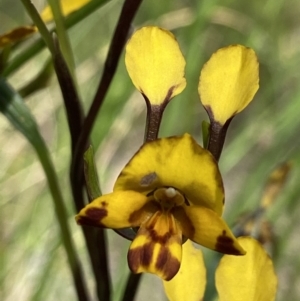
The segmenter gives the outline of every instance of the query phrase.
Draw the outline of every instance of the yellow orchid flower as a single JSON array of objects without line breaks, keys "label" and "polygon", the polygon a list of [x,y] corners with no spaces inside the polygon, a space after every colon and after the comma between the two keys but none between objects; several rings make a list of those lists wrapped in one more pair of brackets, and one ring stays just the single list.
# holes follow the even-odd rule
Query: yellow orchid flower
[{"label": "yellow orchid flower", "polygon": [[128,254],[128,261],[130,269],[135,273],[148,272],[156,274],[165,280],[170,280],[178,273],[182,258],[182,247],[183,239],[187,238],[210,249],[227,254],[241,255],[246,254],[228,227],[221,217],[224,199],[223,182],[217,164],[210,152],[200,147],[188,133],[180,137],[172,137],[159,139],[144,144],[124,168],[117,179],[112,193],[99,197],[80,211],[76,218],[77,224],[119,229],[129,227],[139,227],[137,234],[130,247]]},{"label": "yellow orchid flower", "polygon": [[[227,255],[223,256],[216,271],[216,286],[219,297],[219,301],[275,301],[277,286],[277,278],[272,261],[259,242],[250,237],[239,237],[237,240],[247,253],[245,256],[238,257]],[[194,301],[203,300],[206,283],[206,271],[201,250],[194,247],[189,240],[183,246],[183,261],[178,273],[172,280],[163,282],[166,295],[170,301],[180,301],[185,300]]]}]

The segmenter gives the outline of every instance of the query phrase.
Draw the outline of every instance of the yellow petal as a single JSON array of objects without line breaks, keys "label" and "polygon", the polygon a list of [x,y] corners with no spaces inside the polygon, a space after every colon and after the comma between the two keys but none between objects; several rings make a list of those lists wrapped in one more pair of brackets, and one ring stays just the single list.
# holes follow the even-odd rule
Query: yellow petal
[{"label": "yellow petal", "polygon": [[19,41],[27,37],[38,30],[37,29],[35,26],[23,26],[14,29],[0,36],[0,47],[5,47],[5,46]]},{"label": "yellow petal", "polygon": [[184,206],[180,207],[174,208],[172,212],[179,224],[184,236],[201,245],[208,248],[222,253],[236,255],[244,255],[245,251],[240,245],[223,219],[218,216],[215,212],[205,207],[191,206]]},{"label": "yellow petal", "polygon": [[233,45],[217,50],[204,66],[201,72],[198,89],[202,104],[206,109],[211,119],[223,125],[229,119],[244,109],[250,103],[258,89],[259,85],[259,67],[256,55],[252,49],[239,45]]},{"label": "yellow petal", "polygon": [[173,278],[179,270],[181,259],[181,233],[177,226],[173,216],[170,214],[157,211],[148,221],[141,225],[136,237],[131,244],[128,254],[128,263],[130,268],[133,273],[149,272],[157,275],[165,280],[169,280]]},{"label": "yellow petal", "polygon": [[180,301],[187,300],[187,295],[189,301],[197,301],[202,300],[205,291],[206,281],[206,271],[204,263],[203,256],[201,250],[195,248],[190,240],[187,240],[182,247],[182,260],[180,268],[177,274],[172,280],[163,282],[164,288],[169,301]]},{"label": "yellow petal", "polygon": [[173,187],[183,193],[189,202],[210,208],[221,215],[223,206],[224,195],[222,179],[216,162],[210,152],[199,146],[193,138],[188,134],[183,135],[185,136],[164,138],[149,142],[143,145],[140,149],[125,167],[119,176],[115,184],[114,191],[121,190],[133,190],[145,193],[150,192],[159,187]]},{"label": "yellow petal", "polygon": [[[78,10],[86,4],[92,0],[61,0],[61,7],[63,15],[66,16],[77,10]],[[45,9],[41,12],[41,16],[45,23],[53,20],[53,16],[52,11],[49,5],[44,8]]]},{"label": "yellow petal", "polygon": [[151,204],[145,204],[149,201],[145,195],[132,191],[120,191],[102,196],[93,201],[80,211],[76,218],[77,223],[81,225],[89,225],[101,227],[114,228],[116,229],[121,228],[139,226],[141,223],[155,212],[157,208]]},{"label": "yellow petal", "polygon": [[170,100],[174,96],[182,92],[186,85],[186,81],[184,77],[185,60],[181,52],[178,44],[172,33],[157,27],[150,26],[141,28],[135,32],[129,41],[126,47],[125,62],[128,73],[137,89],[146,96],[152,105],[159,105]]},{"label": "yellow petal", "polygon": [[246,256],[236,257],[225,255],[221,260],[219,266],[216,271],[216,285],[219,295],[220,301],[254,301],[271,301],[275,300],[277,285],[277,278],[275,274],[273,265],[271,260],[259,242],[252,238],[248,237],[242,237],[238,238],[239,242],[247,252]]}]

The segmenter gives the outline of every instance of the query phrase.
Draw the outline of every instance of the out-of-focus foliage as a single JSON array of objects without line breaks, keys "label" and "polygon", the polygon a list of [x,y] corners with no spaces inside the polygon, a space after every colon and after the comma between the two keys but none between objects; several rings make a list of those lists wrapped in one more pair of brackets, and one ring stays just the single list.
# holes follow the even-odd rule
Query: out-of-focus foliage
[{"label": "out-of-focus foliage", "polygon": [[[259,205],[264,184],[272,170],[286,160],[293,162],[288,182],[273,205],[268,208],[266,217],[270,223],[273,236],[274,264],[279,277],[279,290],[276,300],[297,301],[300,295],[298,286],[300,270],[298,233],[299,229],[300,161],[299,121],[300,103],[300,44],[299,38],[300,18],[300,2],[295,0],[281,1],[240,1],[234,0],[190,1],[154,1],[144,0],[133,25],[133,30],[146,24],[157,25],[174,31],[187,62],[186,70],[187,86],[183,92],[172,100],[165,112],[160,136],[178,135],[189,131],[201,143],[201,121],[208,118],[200,103],[197,88],[200,71],[204,63],[217,48],[233,44],[242,44],[254,49],[260,61],[260,89],[249,107],[234,119],[230,127],[220,163],[226,191],[225,219],[232,226],[244,211],[254,211]],[[62,247],[49,193],[42,170],[30,146],[22,136],[1,115],[0,120],[0,188],[0,256],[1,260],[0,281],[0,300],[37,300],[74,299],[75,295]],[[116,176],[143,141],[145,106],[142,96],[136,92],[127,74],[122,56],[119,67],[94,128],[92,136],[102,191],[106,193],[111,191]],[[73,203],[71,199],[67,170],[70,159],[70,140],[60,90],[54,76],[47,87],[30,95],[26,100],[38,123],[51,152],[58,171],[67,205],[73,237],[84,261],[84,268],[91,294],[95,291],[80,227],[75,226]],[[85,20],[72,27],[69,31],[75,61],[78,84],[85,109],[89,107],[100,77],[108,47],[123,1],[114,0],[97,10]],[[129,242],[109,231],[110,266],[117,300],[127,274],[126,255]],[[19,25],[31,23],[19,1],[0,0],[1,34]],[[38,73],[49,57],[49,52],[44,50],[8,77],[10,82],[16,89],[21,89]],[[155,276],[146,275],[141,284],[136,300],[147,300],[150,292],[153,300],[164,300],[163,286]],[[10,62],[30,45],[31,39],[12,49]],[[40,12],[45,5],[44,1],[34,1]],[[158,286],[157,290],[151,289],[154,284]]]}]

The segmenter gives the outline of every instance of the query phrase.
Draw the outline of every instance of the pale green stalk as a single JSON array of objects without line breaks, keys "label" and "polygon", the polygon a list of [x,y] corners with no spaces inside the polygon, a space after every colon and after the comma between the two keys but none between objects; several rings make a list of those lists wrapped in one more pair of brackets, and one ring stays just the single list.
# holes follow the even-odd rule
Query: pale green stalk
[{"label": "pale green stalk", "polygon": [[33,4],[30,0],[21,0],[24,6],[34,23],[37,27],[47,46],[49,50],[53,55],[54,53],[54,44],[51,35],[42,19],[41,18],[37,10]]},{"label": "pale green stalk", "polygon": [[69,70],[72,76],[75,81],[75,71],[74,73],[75,66],[74,57],[72,51],[70,42],[69,37],[67,33],[67,29],[65,23],[64,16],[63,16],[60,4],[61,3],[57,0],[48,0],[48,3],[51,8],[56,26],[56,31],[62,54],[67,64]]}]

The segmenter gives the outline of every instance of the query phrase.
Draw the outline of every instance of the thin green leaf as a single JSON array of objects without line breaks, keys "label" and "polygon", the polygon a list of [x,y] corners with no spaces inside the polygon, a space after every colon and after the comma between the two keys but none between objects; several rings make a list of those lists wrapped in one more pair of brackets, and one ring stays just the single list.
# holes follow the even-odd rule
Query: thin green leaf
[{"label": "thin green leaf", "polygon": [[0,110],[19,131],[29,140],[31,144],[36,145],[39,139],[39,133],[37,129],[37,125],[35,121],[29,111],[27,107],[25,106],[21,97],[11,89],[3,78],[0,78]]},{"label": "thin green leaf", "polygon": [[90,145],[86,152],[84,154],[84,169],[86,184],[89,196],[91,200],[92,200],[100,196],[101,196],[101,190],[99,186],[98,174],[97,173],[96,167],[94,161],[94,154],[93,147]]},{"label": "thin green leaf", "polygon": [[56,31],[61,49],[62,54],[67,64],[69,70],[73,78],[74,81],[75,79],[75,63],[70,42],[69,37],[67,33],[67,29],[65,23],[63,14],[61,9],[60,2],[57,0],[48,0],[48,2],[51,8],[56,26]]},{"label": "thin green leaf", "polygon": [[16,128],[27,138],[34,148],[36,152],[44,170],[52,197],[55,209],[56,216],[60,227],[63,244],[66,251],[70,268],[72,272],[73,279],[77,294],[78,300],[85,301],[89,300],[79,260],[71,236],[71,232],[67,220],[67,213],[58,180],[57,175],[52,162],[46,145],[42,137],[39,132],[36,122],[22,99],[7,83],[3,78],[0,78],[0,110],[10,121],[15,128]]},{"label": "thin green leaf", "polygon": [[52,60],[48,59],[45,63],[40,72],[27,84],[21,88],[18,92],[23,98],[24,98],[39,90],[44,89],[48,85],[52,75],[53,75],[53,67]]}]

